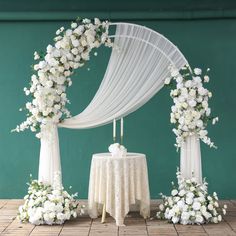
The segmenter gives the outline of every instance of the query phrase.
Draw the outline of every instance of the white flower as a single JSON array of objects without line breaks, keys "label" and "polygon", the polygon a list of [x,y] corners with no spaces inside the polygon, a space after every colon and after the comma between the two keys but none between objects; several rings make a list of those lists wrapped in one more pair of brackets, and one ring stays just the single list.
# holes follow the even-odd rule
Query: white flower
[{"label": "white flower", "polygon": [[217,217],[213,217],[213,223],[218,223],[218,218]]},{"label": "white flower", "polygon": [[191,100],[188,102],[191,107],[195,107],[197,103],[196,102],[195,100]]},{"label": "white flower", "polygon": [[194,72],[196,75],[201,75],[202,71],[200,68],[196,68],[195,67]]},{"label": "white flower", "polygon": [[219,222],[222,221],[222,216],[220,215],[218,215],[218,220]]},{"label": "white flower", "polygon": [[178,194],[178,190],[174,189],[173,189],[171,193],[172,196],[176,196]]},{"label": "white flower", "polygon": [[214,119],[213,117],[212,124],[214,125],[220,120],[218,119],[220,118],[216,117]]},{"label": "white flower", "polygon": [[179,222],[179,218],[174,216],[172,219],[172,222],[175,224]]},{"label": "white flower", "polygon": [[192,81],[191,80],[187,80],[185,83],[185,86],[188,88],[192,86]]},{"label": "white flower", "polygon": [[214,209],[212,204],[209,204],[207,208],[211,211]]},{"label": "white flower", "polygon": [[179,75],[179,71],[176,69],[172,69],[171,72],[171,76],[173,77],[177,77],[175,76]]},{"label": "white flower", "polygon": [[179,191],[179,196],[184,196],[186,193],[187,192],[183,189]]},{"label": "white flower", "polygon": [[193,206],[193,209],[197,211],[198,210],[200,209],[201,205],[199,202],[194,202],[192,208]]},{"label": "white flower", "polygon": [[77,27],[77,23],[73,22],[71,25],[71,28],[76,28]]},{"label": "white flower", "polygon": [[101,24],[101,22],[98,18],[94,18],[94,23],[97,25]]},{"label": "white flower", "polygon": [[36,60],[40,59],[40,56],[39,55],[35,50],[34,55],[34,60]]},{"label": "white flower", "polygon": [[165,83],[166,85],[170,84],[171,78],[169,77],[168,76],[165,80]]},{"label": "white flower", "polygon": [[165,205],[161,204],[160,203],[159,208],[162,212],[164,210],[164,206]]},{"label": "white flower", "polygon": [[193,203],[193,198],[188,197],[186,198],[186,202],[189,206],[190,205]]},{"label": "white flower", "polygon": [[202,120],[198,120],[196,123],[197,127],[201,128],[202,126],[203,128],[203,121]]},{"label": "white flower", "polygon": [[202,216],[200,215],[196,215],[196,223],[203,223],[204,220]]},{"label": "white flower", "polygon": [[208,83],[210,79],[209,80],[209,76],[205,75],[204,78],[204,82],[207,83]]}]

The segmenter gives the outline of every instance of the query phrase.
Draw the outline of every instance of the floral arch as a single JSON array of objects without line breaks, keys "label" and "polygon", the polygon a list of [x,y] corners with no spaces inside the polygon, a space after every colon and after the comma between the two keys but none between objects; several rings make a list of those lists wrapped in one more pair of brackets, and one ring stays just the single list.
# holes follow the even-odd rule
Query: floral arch
[{"label": "floral arch", "polygon": [[[39,172],[39,181],[45,184],[55,185],[54,175],[61,172],[58,132],[58,127],[77,129],[91,128],[107,124],[126,116],[141,107],[161,89],[165,84],[171,86],[176,82],[176,88],[170,91],[175,104],[172,108],[171,123],[176,124],[177,128],[173,130],[176,135],[177,146],[181,148],[181,170],[185,177],[191,177],[193,167],[199,183],[202,183],[201,164],[201,158],[199,138],[211,146],[215,146],[208,137],[206,129],[207,121],[211,120],[208,99],[212,94],[203,86],[200,69],[191,70],[186,59],[177,47],[162,35],[146,27],[128,23],[110,23],[96,18],[92,21],[88,19],[78,20],[72,23],[70,28],[66,30],[62,26],[56,33],[55,44],[47,46],[46,54],[39,54],[35,51],[34,58],[36,62],[33,68],[35,72],[32,76],[29,88],[24,88],[25,94],[32,97],[31,101],[27,102],[25,108],[28,112],[26,121],[16,127],[15,131],[19,132],[30,128],[41,141]],[[105,75],[99,88],[90,104],[78,115],[71,117],[70,113],[66,106],[69,101],[65,90],[73,84],[70,77],[74,71],[81,67],[88,61],[92,49],[102,46],[112,47],[112,51]],[[109,28],[112,24],[117,27],[114,35],[109,35]],[[61,187],[61,179],[57,176],[57,184]],[[205,76],[203,81],[208,83],[209,77]]]}]

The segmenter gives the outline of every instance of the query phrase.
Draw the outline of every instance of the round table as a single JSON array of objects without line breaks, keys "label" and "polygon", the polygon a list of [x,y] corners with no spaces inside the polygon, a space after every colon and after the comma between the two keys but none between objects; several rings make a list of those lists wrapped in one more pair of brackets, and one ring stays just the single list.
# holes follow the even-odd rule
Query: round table
[{"label": "round table", "polygon": [[116,220],[116,224],[120,226],[124,224],[124,218],[128,213],[131,204],[139,203],[140,209],[140,214],[145,218],[150,217],[150,198],[148,176],[146,157],[144,154],[136,153],[129,153],[124,157],[119,157],[111,156],[111,153],[101,153],[93,155],[90,172],[88,203],[89,214],[91,218],[96,218],[103,213],[107,212]]}]

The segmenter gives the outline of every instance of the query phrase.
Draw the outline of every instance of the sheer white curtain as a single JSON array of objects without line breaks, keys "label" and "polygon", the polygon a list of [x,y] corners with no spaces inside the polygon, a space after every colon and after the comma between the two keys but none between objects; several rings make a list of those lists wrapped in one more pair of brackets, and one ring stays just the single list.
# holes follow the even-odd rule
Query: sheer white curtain
[{"label": "sheer white curtain", "polygon": [[[91,128],[107,124],[113,121],[113,119],[118,119],[127,115],[141,107],[161,89],[164,84],[165,79],[169,73],[168,67],[172,64],[178,69],[184,66],[187,62],[185,58],[178,48],[162,35],[146,27],[138,25],[125,23],[116,23],[116,32],[113,36],[115,46],[112,51],[105,75],[101,84],[97,92],[92,100],[85,110],[79,114],[58,124],[59,127],[78,129]],[[48,169],[56,171],[54,167],[48,167],[54,165],[60,167],[59,142],[51,142],[54,146],[51,151],[45,151],[48,145],[49,140],[42,139],[41,144],[40,166],[42,162]],[[46,178],[41,170],[39,178],[45,180]],[[41,159],[50,162],[46,164]],[[45,169],[41,165],[40,169]],[[52,157],[49,155],[58,155]]]}]

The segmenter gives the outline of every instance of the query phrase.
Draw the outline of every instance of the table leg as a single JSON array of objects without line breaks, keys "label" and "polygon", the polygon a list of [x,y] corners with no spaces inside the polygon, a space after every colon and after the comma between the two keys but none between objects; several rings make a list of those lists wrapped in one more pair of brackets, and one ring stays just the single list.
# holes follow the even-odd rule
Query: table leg
[{"label": "table leg", "polygon": [[104,203],[103,206],[102,216],[101,223],[105,223],[106,213],[106,203]]}]

